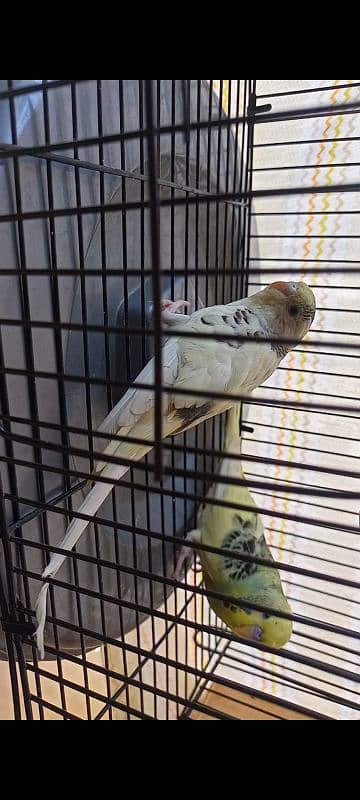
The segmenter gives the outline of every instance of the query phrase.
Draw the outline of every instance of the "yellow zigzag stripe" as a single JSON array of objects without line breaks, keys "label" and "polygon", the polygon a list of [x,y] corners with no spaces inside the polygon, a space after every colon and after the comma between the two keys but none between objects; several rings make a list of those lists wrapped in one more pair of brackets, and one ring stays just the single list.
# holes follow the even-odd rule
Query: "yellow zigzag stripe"
[{"label": "yellow zigzag stripe", "polygon": [[315,260],[316,260],[320,259],[323,254],[325,243],[325,239],[321,239],[318,244],[317,246]]},{"label": "yellow zigzag stripe", "polygon": [[[342,115],[338,117],[338,121],[335,130],[334,137],[335,139],[339,139],[341,134],[341,132],[344,120],[344,115],[343,117]],[[334,163],[334,162],[336,158],[336,154],[339,147],[339,142],[335,141],[337,142],[334,142],[332,147],[330,151],[330,163]]]},{"label": "yellow zigzag stripe", "polygon": [[229,109],[229,99],[230,85],[230,81],[228,80],[224,80],[223,85],[223,107],[225,112],[228,113]]},{"label": "yellow zigzag stripe", "polygon": [[320,234],[323,236],[325,236],[327,228],[327,223],[329,218],[327,213],[325,215],[322,220],[320,226]]},{"label": "yellow zigzag stripe", "polygon": [[[320,224],[320,234],[324,237],[327,229],[328,217],[327,213],[330,209],[331,206],[330,201],[330,195],[328,194],[323,197],[323,208],[325,215]],[[335,140],[340,138],[344,121],[344,116],[340,115],[337,120],[337,123],[335,129],[334,136]],[[332,146],[329,155],[329,163],[334,165],[339,147],[339,142],[335,141]],[[331,166],[326,174],[325,181],[327,185],[331,186],[335,167]],[[324,254],[325,240],[323,238],[318,247],[317,256],[319,258]],[[333,101],[336,105],[339,90],[336,90],[332,96]],[[335,245],[333,241],[332,245],[333,249]]]},{"label": "yellow zigzag stripe", "polygon": [[310,200],[309,207],[311,212],[308,221],[306,225],[306,231],[308,237],[304,245],[304,260],[306,261],[310,255],[311,251],[311,242],[312,244],[311,236],[315,219],[314,213],[316,209],[316,201],[317,199],[315,195],[313,195]]},{"label": "yellow zigzag stripe", "polygon": [[352,94],[352,88],[353,80],[350,80],[349,83],[349,87],[345,92],[345,100],[346,102],[350,102]]},{"label": "yellow zigzag stripe", "polygon": [[325,195],[324,198],[323,208],[326,213],[326,220],[328,220],[328,216],[327,212],[330,211],[331,206],[330,201],[330,195]]},{"label": "yellow zigzag stripe", "polygon": [[[338,94],[340,90],[336,88],[331,97],[331,101],[333,105],[337,105],[337,100]],[[335,87],[339,82],[339,80],[338,80],[336,81],[335,82]]]},{"label": "yellow zigzag stripe", "polygon": [[[313,227],[315,219],[314,214],[316,207],[317,198],[316,195],[311,195],[309,202],[309,211],[310,215],[306,225],[307,239],[304,245],[304,262],[307,261],[311,253],[311,247],[312,243],[311,236],[313,231]],[[313,185],[317,187],[321,172],[321,166],[326,149],[326,141],[328,140],[332,124],[332,119],[330,116],[326,121],[325,127],[323,133],[323,138],[325,141],[321,143],[316,160],[317,165],[312,180]]]},{"label": "yellow zigzag stripe", "polygon": [[[341,216],[341,212],[344,206],[344,195],[340,193],[336,205],[336,210],[339,214],[334,217],[334,237],[331,243],[329,252],[330,258],[334,257],[336,253],[337,241],[335,236],[341,232],[341,225],[342,221]],[[344,148],[344,154],[343,156],[344,166],[341,170],[339,178],[340,183],[346,183],[346,171],[345,166],[348,162],[350,158],[351,148],[351,143],[346,141]],[[348,126],[346,130],[346,137],[350,137],[355,133],[356,127],[356,120],[355,116],[350,116],[348,119]],[[349,87],[345,92],[344,98],[346,102],[351,102],[353,89],[351,85],[353,81],[351,81]]]},{"label": "yellow zigzag stripe", "polygon": [[318,181],[320,177],[321,171],[320,167],[322,163],[324,154],[326,150],[326,141],[329,137],[329,134],[331,130],[332,121],[331,118],[327,118],[326,125],[323,134],[323,138],[325,141],[321,143],[317,157],[317,162],[318,166],[315,170],[315,173],[313,177],[313,185],[318,186]]}]

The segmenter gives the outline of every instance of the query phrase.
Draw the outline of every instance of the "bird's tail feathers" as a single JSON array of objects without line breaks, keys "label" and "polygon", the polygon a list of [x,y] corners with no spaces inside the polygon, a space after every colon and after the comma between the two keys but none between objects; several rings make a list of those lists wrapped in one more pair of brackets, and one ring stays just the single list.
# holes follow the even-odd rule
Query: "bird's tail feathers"
[{"label": "bird's tail feathers", "polygon": [[[101,478],[106,478],[114,483],[105,483],[98,481],[89,493],[80,507],[77,513],[93,519],[115,486],[129,472],[129,466],[113,464],[104,464],[101,474]],[[132,444],[125,442],[115,447],[112,441],[105,452],[109,455],[113,455],[137,463],[153,449],[153,414],[147,416],[133,428],[132,433],[134,438],[149,440],[149,446]],[[64,554],[54,554],[42,576],[44,581],[56,577],[66,560],[68,555],[77,545],[90,523],[89,519],[82,519],[76,518],[71,523],[62,542],[58,545],[59,549],[64,550]],[[39,595],[36,607],[36,612],[38,627],[36,634],[36,639],[41,658],[44,659],[44,635],[46,620],[46,607],[49,588],[49,584],[45,583]]]}]

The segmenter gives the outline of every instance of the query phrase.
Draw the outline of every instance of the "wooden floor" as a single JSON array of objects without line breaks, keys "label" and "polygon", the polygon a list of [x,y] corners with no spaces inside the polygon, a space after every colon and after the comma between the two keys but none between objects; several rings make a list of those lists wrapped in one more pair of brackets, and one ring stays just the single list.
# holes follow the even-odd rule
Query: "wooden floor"
[{"label": "wooden floor", "polygon": [[214,721],[220,717],[213,716],[211,712],[223,714],[232,719],[238,720],[261,721],[277,721],[281,720],[290,721],[310,721],[311,718],[268,701],[264,701],[249,694],[235,691],[217,685],[213,685],[198,701],[209,708],[209,714],[196,712],[191,715],[192,720],[203,721]]},{"label": "wooden floor", "polygon": [[0,721],[13,720],[13,709],[11,697],[11,690],[10,677],[8,667],[5,662],[0,662]]},{"label": "wooden floor", "polygon": [[[214,684],[198,701],[209,709],[209,713],[194,712],[191,716],[191,720],[202,721],[215,721],[224,714],[228,719],[256,721],[277,721],[281,720],[302,721],[309,721],[311,718],[268,701],[264,701],[249,694],[233,691]],[[0,721],[13,720],[13,715],[9,675],[7,664],[0,662]],[[86,709],[84,709],[84,699],[77,694],[67,696],[73,713],[78,714],[81,718],[86,719]],[[55,703],[60,703],[53,685],[44,683],[47,699]],[[46,719],[59,719],[58,715],[47,712]],[[99,691],[106,693],[106,685],[94,687]],[[101,708],[101,704],[95,704],[93,708],[94,714]],[[82,676],[72,674],[73,680],[80,680]],[[125,719],[124,715],[116,715],[116,719]],[[100,655],[93,658],[100,663]],[[132,702],[136,708],[136,698],[132,698]],[[47,669],[52,669],[53,665],[47,665]],[[218,716],[213,716],[218,712]]]}]

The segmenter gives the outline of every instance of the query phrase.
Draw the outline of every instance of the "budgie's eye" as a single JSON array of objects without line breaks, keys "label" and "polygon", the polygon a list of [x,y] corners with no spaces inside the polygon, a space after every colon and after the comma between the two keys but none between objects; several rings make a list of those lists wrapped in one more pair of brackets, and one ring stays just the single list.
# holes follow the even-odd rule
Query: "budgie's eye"
[{"label": "budgie's eye", "polygon": [[271,614],[263,613],[263,618],[264,620],[268,620],[271,619]]},{"label": "budgie's eye", "polygon": [[298,306],[294,305],[289,308],[289,315],[294,318],[298,316],[300,312],[300,308]]}]

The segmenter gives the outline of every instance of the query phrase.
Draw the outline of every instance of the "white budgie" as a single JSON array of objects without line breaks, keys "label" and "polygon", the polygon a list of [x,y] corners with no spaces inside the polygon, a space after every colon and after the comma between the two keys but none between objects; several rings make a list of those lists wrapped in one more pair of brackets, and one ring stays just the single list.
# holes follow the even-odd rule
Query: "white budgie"
[{"label": "white budgie", "polygon": [[[163,406],[163,438],[182,433],[231,408],[237,395],[248,396],[271,376],[287,353],[300,342],[310,329],[316,310],[315,297],[306,284],[278,282],[249,298],[232,303],[200,310],[188,317],[173,313],[179,305],[169,303],[164,311],[164,322],[169,325],[176,325],[175,336],[168,340],[162,352],[164,397]],[[137,463],[152,450],[154,439],[154,389],[144,390],[133,388],[128,391],[101,426],[99,433],[144,440],[150,443],[145,445],[110,440],[103,455],[115,457]],[[129,466],[103,462],[98,465],[97,474],[112,483],[96,483],[77,512],[93,518],[114,487],[128,472]],[[38,626],[36,637],[40,655],[44,658],[44,634],[49,583],[44,583],[36,607]],[[74,519],[58,548],[69,552],[76,546],[89,523],[80,519]],[[56,576],[66,559],[66,555],[54,555],[43,575],[44,582]],[[154,360],[139,375],[138,383],[154,386]],[[206,398],[206,393],[220,395],[222,399]],[[290,340],[288,345],[278,340]],[[176,389],[186,392],[177,394]],[[186,331],[186,338],[180,335]]]}]

